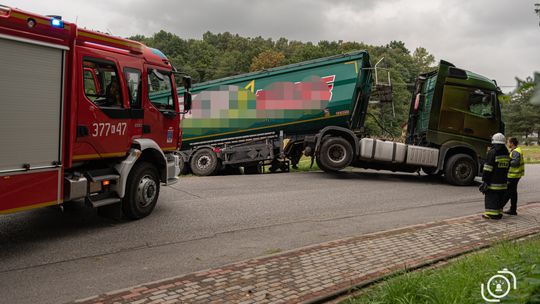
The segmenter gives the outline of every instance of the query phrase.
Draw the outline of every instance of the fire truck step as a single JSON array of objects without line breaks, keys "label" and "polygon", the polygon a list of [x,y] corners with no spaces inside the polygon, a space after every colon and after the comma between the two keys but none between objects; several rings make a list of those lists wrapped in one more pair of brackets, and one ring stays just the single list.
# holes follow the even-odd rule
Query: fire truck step
[{"label": "fire truck step", "polygon": [[93,170],[86,172],[86,175],[89,180],[93,182],[97,182],[105,180],[117,180],[119,179],[119,175],[114,168],[105,168],[105,169],[101,169]]},{"label": "fire truck step", "polygon": [[100,207],[117,203],[121,202],[121,199],[119,198],[105,198],[103,199],[94,201],[90,199],[88,201],[92,206],[92,207],[96,208]]}]

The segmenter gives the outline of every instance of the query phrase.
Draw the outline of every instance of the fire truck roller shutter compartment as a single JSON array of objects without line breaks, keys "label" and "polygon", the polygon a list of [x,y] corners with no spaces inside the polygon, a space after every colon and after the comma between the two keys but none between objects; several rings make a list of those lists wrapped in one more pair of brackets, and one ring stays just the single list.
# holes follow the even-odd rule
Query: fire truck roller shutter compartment
[{"label": "fire truck roller shutter compartment", "polygon": [[64,50],[62,46],[51,45],[41,42],[0,35],[0,141],[0,214],[24,210],[61,203],[61,167],[57,164],[62,158],[61,140],[63,101],[63,72]]},{"label": "fire truck roller shutter compartment", "polygon": [[26,168],[31,170],[42,168],[53,167],[56,162],[61,161],[61,131],[63,83],[63,49],[59,46],[48,45],[44,43],[13,39],[5,36],[0,36],[0,66],[2,70],[0,74],[0,103],[2,107],[0,111],[0,173]]}]

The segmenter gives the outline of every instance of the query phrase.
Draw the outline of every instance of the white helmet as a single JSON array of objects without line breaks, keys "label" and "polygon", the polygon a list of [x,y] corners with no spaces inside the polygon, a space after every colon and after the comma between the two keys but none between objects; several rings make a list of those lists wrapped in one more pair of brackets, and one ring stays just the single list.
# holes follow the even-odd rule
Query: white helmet
[{"label": "white helmet", "polygon": [[494,144],[506,144],[506,140],[505,136],[501,133],[497,133],[492,136],[492,139],[491,143]]}]

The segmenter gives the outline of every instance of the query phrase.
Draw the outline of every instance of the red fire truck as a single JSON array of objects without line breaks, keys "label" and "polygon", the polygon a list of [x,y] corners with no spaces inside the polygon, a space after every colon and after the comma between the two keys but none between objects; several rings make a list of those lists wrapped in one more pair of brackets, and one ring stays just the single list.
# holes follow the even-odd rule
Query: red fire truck
[{"label": "red fire truck", "polygon": [[[39,15],[0,5],[0,213],[7,213],[45,206],[60,205],[67,201],[83,200],[92,207],[107,208],[114,206],[130,219],[137,219],[149,215],[156,205],[161,183],[166,185],[176,182],[179,171],[179,158],[176,152],[181,140],[179,108],[173,68],[164,54],[137,42],[79,28],[75,24],[62,21],[60,17]],[[192,85],[189,77],[182,77],[183,86],[188,88]],[[188,92],[184,97],[187,112],[192,97]]]}]

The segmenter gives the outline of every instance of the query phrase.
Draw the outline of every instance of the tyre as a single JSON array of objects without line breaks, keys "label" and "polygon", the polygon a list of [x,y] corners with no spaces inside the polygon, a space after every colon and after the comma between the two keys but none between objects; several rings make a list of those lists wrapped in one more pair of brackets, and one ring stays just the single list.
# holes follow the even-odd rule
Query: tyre
[{"label": "tyre", "polygon": [[159,174],[157,168],[151,164],[146,162],[141,162],[135,164],[128,176],[125,196],[122,201],[122,209],[123,213],[127,218],[135,220],[148,216],[153,210],[158,200],[160,189],[160,183]]},{"label": "tyre", "polygon": [[475,160],[470,156],[466,154],[457,154],[450,157],[447,161],[445,165],[445,171],[444,169],[445,178],[449,183],[453,185],[464,186],[472,184],[477,173],[477,165]]},{"label": "tyre", "polygon": [[348,166],[351,162],[353,158],[353,150],[351,144],[345,139],[341,137],[328,137],[323,140],[317,159],[317,166],[324,171],[329,172],[333,172],[338,171]]},{"label": "tyre", "polygon": [[196,151],[193,155],[190,162],[191,171],[198,176],[209,176],[215,174],[220,167],[216,153],[209,149],[201,149]]}]

